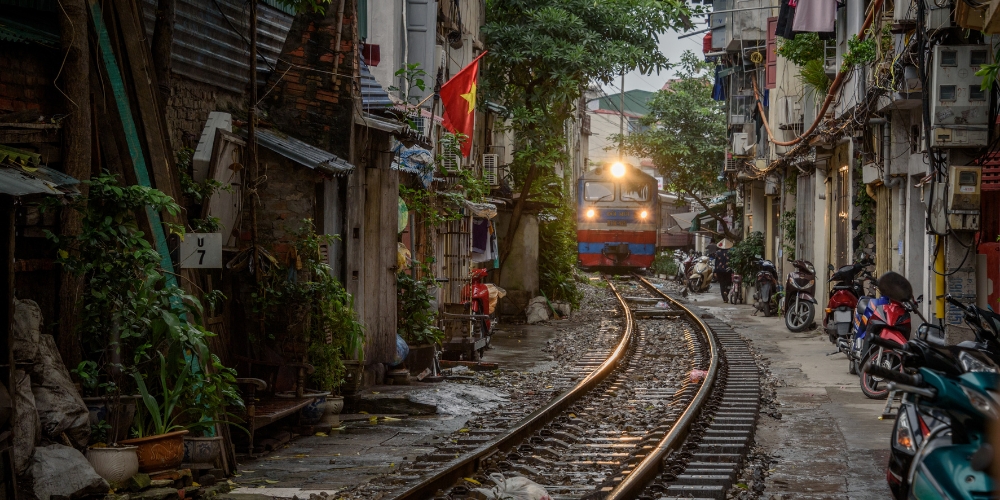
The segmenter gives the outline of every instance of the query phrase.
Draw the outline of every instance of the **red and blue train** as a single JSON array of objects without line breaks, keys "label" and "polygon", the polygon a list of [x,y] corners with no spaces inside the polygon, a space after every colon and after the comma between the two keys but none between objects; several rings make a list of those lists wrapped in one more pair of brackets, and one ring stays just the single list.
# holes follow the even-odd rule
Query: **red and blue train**
[{"label": "red and blue train", "polygon": [[649,268],[654,260],[659,220],[657,179],[638,169],[622,163],[616,163],[606,166],[601,166],[584,174],[578,181],[577,239],[578,243],[578,262],[584,268],[609,267],[630,269]]}]

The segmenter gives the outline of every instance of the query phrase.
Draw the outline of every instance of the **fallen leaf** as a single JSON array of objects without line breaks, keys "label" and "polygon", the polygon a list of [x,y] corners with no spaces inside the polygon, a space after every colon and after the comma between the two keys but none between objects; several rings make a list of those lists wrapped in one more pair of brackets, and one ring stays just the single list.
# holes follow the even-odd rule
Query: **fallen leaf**
[{"label": "fallen leaf", "polygon": [[480,482],[472,478],[469,478],[467,477],[462,479],[477,486],[480,486],[481,484]]},{"label": "fallen leaf", "polygon": [[366,411],[359,411],[360,414],[368,414],[368,412]]},{"label": "fallen leaf", "polygon": [[389,466],[391,468],[395,467],[395,464],[394,463],[390,463]]},{"label": "fallen leaf", "polygon": [[572,418],[576,418],[577,416],[577,415],[573,413],[569,413],[569,417]]},{"label": "fallen leaf", "polygon": [[315,433],[315,436],[320,437],[326,437],[329,435],[326,433],[322,432],[319,432]]},{"label": "fallen leaf", "polygon": [[374,395],[380,394],[380,392],[374,391],[372,391],[372,394],[376,394]]},{"label": "fallen leaf", "polygon": [[276,480],[273,480],[267,479],[266,478],[265,483],[270,484],[276,484],[280,481]]},{"label": "fallen leaf", "polygon": [[390,417],[386,416],[388,417],[383,417],[383,421],[387,422],[392,421],[400,421],[400,419],[398,418]]},{"label": "fallen leaf", "polygon": [[378,418],[377,416],[373,416],[369,418],[370,423],[373,424],[377,424]]},{"label": "fallen leaf", "polygon": [[467,428],[462,428],[457,431],[460,433],[468,433],[469,431],[469,429]]}]

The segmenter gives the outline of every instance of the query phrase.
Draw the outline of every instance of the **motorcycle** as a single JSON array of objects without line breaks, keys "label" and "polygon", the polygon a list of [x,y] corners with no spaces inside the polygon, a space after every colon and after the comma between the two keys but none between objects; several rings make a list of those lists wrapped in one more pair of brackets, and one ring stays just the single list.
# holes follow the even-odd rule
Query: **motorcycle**
[{"label": "motorcycle", "polygon": [[[987,430],[990,422],[1000,417],[997,408],[1000,403],[995,396],[1000,388],[1000,368],[987,357],[960,350],[958,354],[962,368],[961,373],[943,363],[941,371],[924,365],[913,375],[878,366],[867,367],[873,374],[891,381],[893,389],[903,391],[918,412],[900,412],[894,428],[892,443],[893,451],[904,449],[911,459],[905,475],[887,469],[887,479],[896,498],[925,499],[964,499],[995,498],[994,482],[988,473],[994,459],[994,449],[989,443]],[[899,347],[912,353],[912,349]]]},{"label": "motorcycle", "polygon": [[908,308],[903,304],[912,300],[912,288],[906,278],[894,272],[887,272],[880,277],[877,283],[877,288],[881,294],[879,298],[864,297],[860,299],[856,310],[851,347],[848,355],[853,366],[862,368],[858,372],[862,391],[869,399],[885,399],[890,392],[883,378],[874,375],[863,368],[870,365],[876,365],[897,371],[902,371],[902,360],[899,353],[872,343],[872,339],[876,337],[903,345],[909,340],[911,322]]},{"label": "motorcycle", "polygon": [[695,263],[698,257],[697,252],[685,253],[679,250],[678,249],[676,259],[679,265],[679,270],[677,276],[677,280],[681,282],[685,282],[690,274],[691,270]]},{"label": "motorcycle", "polygon": [[[846,353],[849,349],[852,323],[854,314],[859,298],[865,295],[864,288],[865,281],[871,279],[871,274],[864,269],[874,263],[867,257],[852,265],[843,266],[837,271],[831,264],[828,269],[833,273],[827,282],[833,283],[832,291],[825,310],[823,325],[831,343],[837,346],[839,350]],[[856,374],[855,370],[850,374]]]},{"label": "motorcycle", "polygon": [[[964,373],[989,371],[992,365],[1000,365],[1000,315],[971,305],[967,306],[947,295],[946,300],[964,310],[964,320],[975,334],[976,341],[965,341],[953,346],[946,346],[942,327],[924,322],[918,329],[913,339],[904,346],[888,344],[902,354],[905,369],[911,372],[923,367],[957,378]],[[947,413],[931,405],[923,404],[919,395],[904,390],[891,437],[890,457],[886,472],[886,479],[895,498],[900,499],[906,498],[909,488],[907,475],[915,455],[921,448],[929,434],[951,425],[951,419]]]},{"label": "motorcycle", "polygon": [[473,269],[470,275],[470,282],[462,287],[461,294],[463,301],[469,303],[471,309],[473,349],[474,353],[473,357],[481,357],[485,350],[489,348],[491,339],[495,326],[498,322],[498,317],[496,313],[496,304],[499,299],[506,295],[506,291],[490,283],[483,283],[488,273],[487,269]]},{"label": "motorcycle", "polygon": [[712,280],[714,276],[714,266],[709,257],[705,256],[701,256],[697,260],[692,268],[688,277],[688,289],[694,293],[705,292],[710,288]]},{"label": "motorcycle", "polygon": [[791,262],[794,270],[788,274],[785,285],[785,293],[782,304],[786,328],[793,332],[801,332],[812,326],[815,318],[815,306],[817,302],[814,297],[816,284],[815,279],[815,269],[812,263],[805,260],[799,259]]},{"label": "motorcycle", "polygon": [[755,301],[755,308],[763,312],[765,317],[771,316],[773,310],[774,300],[777,293],[777,273],[776,268],[772,261],[756,256],[759,271],[756,274],[755,292],[753,297]]},{"label": "motorcycle", "polygon": [[728,295],[728,303],[733,304],[741,304],[745,303],[745,298],[742,291],[742,276],[736,273],[732,273],[732,283]]}]

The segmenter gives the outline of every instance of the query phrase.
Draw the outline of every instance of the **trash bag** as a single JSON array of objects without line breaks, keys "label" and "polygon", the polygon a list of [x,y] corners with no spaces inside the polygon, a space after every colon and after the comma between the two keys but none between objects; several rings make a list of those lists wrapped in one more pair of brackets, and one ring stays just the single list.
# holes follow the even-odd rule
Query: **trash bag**
[{"label": "trash bag", "polygon": [[489,301],[488,314],[493,314],[496,308],[499,299],[505,297],[507,293],[506,290],[489,282],[484,285],[487,287],[489,297]]},{"label": "trash bag", "polygon": [[480,494],[488,500],[551,500],[552,498],[542,486],[524,477],[518,476],[506,478],[501,474],[495,473],[489,475],[496,485],[492,488],[479,488],[472,490]]},{"label": "trash bag", "polygon": [[401,365],[406,359],[409,353],[409,348],[407,343],[397,332],[396,345],[396,354],[389,366],[394,367]]},{"label": "trash bag", "polygon": [[550,310],[544,297],[536,297],[531,300],[525,310],[526,317],[526,321],[529,325],[550,319]]}]

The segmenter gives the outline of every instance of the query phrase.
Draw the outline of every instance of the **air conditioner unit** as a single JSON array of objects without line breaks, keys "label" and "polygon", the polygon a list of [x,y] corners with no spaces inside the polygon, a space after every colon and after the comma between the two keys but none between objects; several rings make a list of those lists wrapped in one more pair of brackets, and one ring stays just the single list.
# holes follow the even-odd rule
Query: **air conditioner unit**
[{"label": "air conditioner unit", "polygon": [[737,171],[738,159],[734,158],[731,152],[727,152],[726,157],[724,163],[724,167],[723,171],[726,173],[734,173]]},{"label": "air conditioner unit", "polygon": [[443,169],[447,172],[452,173],[458,172],[462,167],[462,158],[460,154],[446,154],[441,155],[441,165]]},{"label": "air conditioner unit", "polygon": [[482,154],[483,180],[490,186],[499,186],[499,154]]},{"label": "air conditioner unit", "polygon": [[748,133],[744,132],[739,133],[734,133],[732,137],[732,147],[733,155],[738,156],[745,156],[749,147],[749,141]]}]

